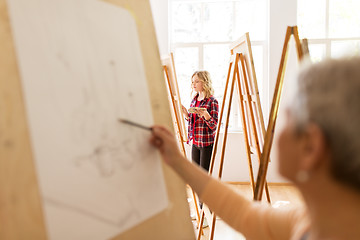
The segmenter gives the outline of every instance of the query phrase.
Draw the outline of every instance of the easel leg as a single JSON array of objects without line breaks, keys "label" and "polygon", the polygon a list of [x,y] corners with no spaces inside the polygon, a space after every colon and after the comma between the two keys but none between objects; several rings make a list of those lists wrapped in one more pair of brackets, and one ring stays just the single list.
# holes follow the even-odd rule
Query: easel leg
[{"label": "easel leg", "polygon": [[295,39],[297,53],[298,55],[298,59],[301,60],[303,56],[303,53],[301,45],[298,34],[298,31],[296,26],[292,27],[288,27],[286,33],[279,69],[274,93],[269,117],[269,121],[268,126],[265,137],[263,151],[261,156],[260,163],[256,185],[255,192],[254,200],[261,200],[264,184],[266,188],[266,176],[269,160],[270,152],[274,135],[275,126],[279,108],[280,101],[282,89],[284,77],[286,62],[288,51],[288,46],[291,35],[293,35]]}]

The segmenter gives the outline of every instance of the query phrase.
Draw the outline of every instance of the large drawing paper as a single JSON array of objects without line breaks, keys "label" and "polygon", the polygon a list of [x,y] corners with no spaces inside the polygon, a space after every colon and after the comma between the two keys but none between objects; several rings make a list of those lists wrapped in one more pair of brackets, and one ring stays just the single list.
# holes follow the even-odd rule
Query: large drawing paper
[{"label": "large drawing paper", "polygon": [[50,239],[107,239],[118,234],[164,210],[168,203],[159,155],[148,143],[150,132],[119,123],[118,119],[123,118],[150,126],[153,122],[149,96],[135,20],[131,14],[124,9],[96,0],[9,0],[8,5],[22,82],[32,144],[48,232]]}]

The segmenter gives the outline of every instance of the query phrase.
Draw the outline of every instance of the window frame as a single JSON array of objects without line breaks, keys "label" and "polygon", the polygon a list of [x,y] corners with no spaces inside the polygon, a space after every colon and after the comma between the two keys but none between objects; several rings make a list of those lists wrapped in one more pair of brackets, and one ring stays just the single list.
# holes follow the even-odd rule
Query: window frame
[{"label": "window frame", "polygon": [[[175,52],[177,48],[198,48],[198,57],[199,61],[198,63],[199,69],[204,69],[204,49],[205,45],[229,45],[229,54],[230,52],[230,44],[234,42],[238,39],[236,39],[229,41],[208,41],[186,42],[174,42],[173,39],[172,23],[172,19],[170,15],[172,11],[172,5],[174,2],[205,3],[224,2],[224,0],[170,0],[168,8],[169,8],[169,22],[168,26],[170,51]],[[262,70],[263,74],[261,82],[262,90],[260,94],[261,102],[264,111],[267,104],[269,87],[268,66],[268,37],[265,33],[265,40],[259,40],[251,41],[251,47],[261,46],[263,50],[262,63]],[[232,110],[232,118],[234,118],[229,121],[236,122],[241,122],[240,108],[237,108],[237,111]],[[229,132],[243,132],[241,124],[233,126],[228,128]],[[233,2],[233,10],[235,13],[236,9],[235,6],[236,2],[240,2],[240,0],[226,0],[226,2]],[[234,16],[232,20],[235,27],[236,27],[236,20]],[[265,25],[265,31],[267,32],[269,26]],[[268,3],[266,6],[268,15]],[[200,18],[204,17],[200,13]],[[175,57],[175,63],[176,61],[176,55]],[[230,88],[227,89],[230,91]],[[221,98],[221,102],[223,101]]]},{"label": "window frame", "polygon": [[[324,58],[334,58],[331,53],[332,47],[332,43],[336,42],[337,41],[360,41],[360,36],[358,37],[339,37],[335,38],[333,37],[329,37],[330,33],[330,1],[332,0],[325,0],[325,37],[323,38],[307,38],[308,40],[308,46],[312,45],[321,44],[325,46],[325,54]],[[311,56],[311,51],[310,53],[310,58]],[[299,13],[300,12],[296,13],[299,14]]]}]

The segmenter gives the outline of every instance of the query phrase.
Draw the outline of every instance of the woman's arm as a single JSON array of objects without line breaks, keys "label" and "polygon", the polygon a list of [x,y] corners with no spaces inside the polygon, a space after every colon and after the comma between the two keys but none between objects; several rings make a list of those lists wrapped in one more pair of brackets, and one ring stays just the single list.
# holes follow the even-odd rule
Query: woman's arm
[{"label": "woman's arm", "polygon": [[292,211],[277,211],[267,206],[261,206],[252,202],[236,192],[228,186],[221,182],[209,176],[205,171],[188,161],[180,152],[174,136],[169,130],[161,126],[155,126],[152,128],[153,135],[151,139],[152,144],[159,149],[164,161],[176,171],[179,176],[183,178],[209,207],[213,211],[232,227],[241,232],[248,238],[255,239],[274,239],[278,240],[285,239],[289,239],[292,234],[294,225],[298,222],[297,214]]},{"label": "woman's arm", "polygon": [[185,158],[183,156],[180,152],[176,141],[172,133],[167,129],[161,126],[153,126],[152,129],[153,135],[151,139],[152,144],[158,148],[165,162],[175,170],[179,176],[183,178],[193,189],[195,191],[200,195],[207,184],[211,178],[206,172],[192,164],[192,163]]},{"label": "woman's arm", "polygon": [[303,218],[303,211],[299,209],[275,209],[264,203],[255,202],[245,197],[240,193],[234,191],[232,187],[215,179],[211,179],[203,191],[199,196],[203,202],[223,220],[232,227],[243,234],[247,239],[260,240],[288,240],[298,232],[301,228],[304,229]]},{"label": "woman's arm", "polygon": [[213,99],[210,104],[209,112],[207,109],[205,109],[201,111],[200,109],[199,115],[205,119],[205,122],[209,128],[213,131],[215,131],[217,127],[218,119],[218,114],[219,110],[218,101],[215,99]]}]

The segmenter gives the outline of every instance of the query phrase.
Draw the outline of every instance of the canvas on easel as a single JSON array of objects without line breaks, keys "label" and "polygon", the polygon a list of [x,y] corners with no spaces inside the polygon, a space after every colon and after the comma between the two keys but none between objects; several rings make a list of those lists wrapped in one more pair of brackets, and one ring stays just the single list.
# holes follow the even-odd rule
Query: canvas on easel
[{"label": "canvas on easel", "polygon": [[194,235],[189,214],[184,184],[168,167],[163,165],[157,152],[148,142],[149,133],[119,123],[118,118],[124,118],[150,126],[154,123],[171,126],[171,118],[156,40],[148,1],[113,0],[45,1],[29,2],[17,0],[1,0],[0,9],[2,17],[0,24],[1,55],[0,60],[1,75],[0,84],[0,121],[1,141],[6,143],[0,147],[0,169],[6,171],[0,177],[0,211],[1,239],[167,239],[193,239]]},{"label": "canvas on easel", "polygon": [[[243,57],[240,57],[241,71],[242,76],[238,76],[240,83],[238,94],[240,95],[240,100],[245,142],[248,150],[247,154],[249,166],[250,177],[253,190],[255,190],[255,186],[251,161],[254,154],[260,163],[261,150],[264,142],[265,128],[263,114],[258,87],[258,85],[252,53],[250,38],[249,33],[246,33],[231,45],[231,54],[241,53]],[[268,202],[270,202],[270,196],[266,182],[265,184],[265,190]]]}]

